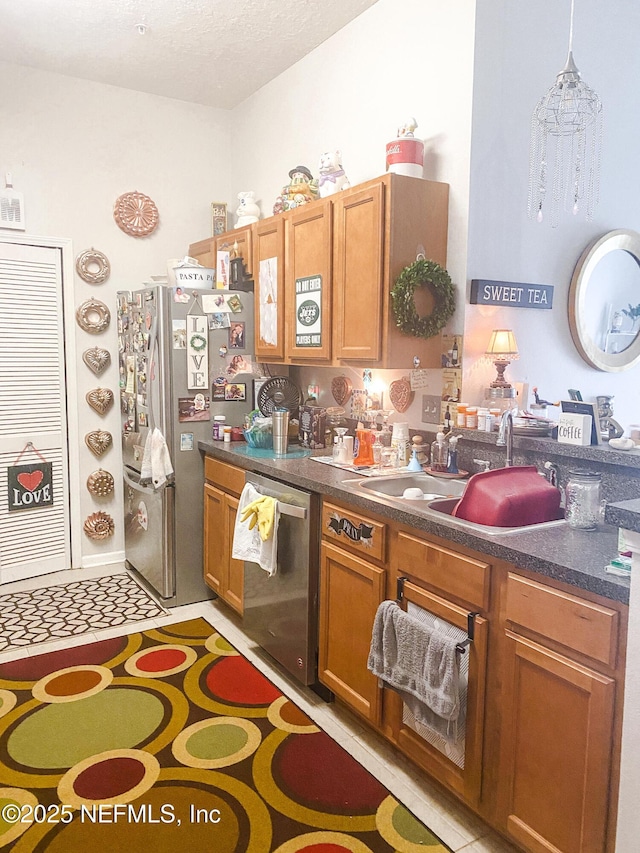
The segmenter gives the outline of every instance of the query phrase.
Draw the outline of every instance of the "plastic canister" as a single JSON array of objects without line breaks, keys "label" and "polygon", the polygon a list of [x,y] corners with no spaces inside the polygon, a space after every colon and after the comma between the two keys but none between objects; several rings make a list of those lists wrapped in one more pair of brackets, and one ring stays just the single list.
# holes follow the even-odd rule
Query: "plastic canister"
[{"label": "plastic canister", "polygon": [[226,416],[222,415],[214,415],[213,419],[212,432],[212,436],[213,440],[223,440],[223,432],[226,421]]},{"label": "plastic canister", "polygon": [[408,464],[410,455],[410,445],[408,427],[408,423],[405,422],[393,423],[391,444],[391,448],[397,451],[397,465],[403,466]]},{"label": "plastic canister", "polygon": [[466,427],[466,416],[468,405],[467,403],[457,403],[456,425],[459,427]]}]

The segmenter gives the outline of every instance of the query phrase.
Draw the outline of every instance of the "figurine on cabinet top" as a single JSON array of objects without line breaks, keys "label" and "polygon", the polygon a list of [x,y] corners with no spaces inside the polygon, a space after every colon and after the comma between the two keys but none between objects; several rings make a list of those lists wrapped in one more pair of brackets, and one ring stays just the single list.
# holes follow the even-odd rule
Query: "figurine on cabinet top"
[{"label": "figurine on cabinet top", "polygon": [[260,217],[260,211],[259,207],[255,201],[254,192],[242,192],[238,193],[239,206],[236,211],[237,219],[235,228],[251,224],[258,221]]},{"label": "figurine on cabinet top", "polygon": [[298,166],[289,171],[290,184],[284,186],[281,193],[276,199],[272,213],[277,214],[295,208],[314,200],[318,197],[318,182],[313,177],[308,168],[304,166]]},{"label": "figurine on cabinet top", "polygon": [[341,152],[338,150],[322,153],[319,163],[319,171],[320,175],[318,183],[319,196],[323,198],[328,196],[343,189],[349,188],[350,184],[341,164]]}]

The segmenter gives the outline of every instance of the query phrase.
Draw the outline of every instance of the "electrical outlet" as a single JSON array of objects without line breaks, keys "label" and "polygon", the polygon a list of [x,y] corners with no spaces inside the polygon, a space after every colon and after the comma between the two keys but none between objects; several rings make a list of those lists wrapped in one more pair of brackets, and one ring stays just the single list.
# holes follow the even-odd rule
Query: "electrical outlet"
[{"label": "electrical outlet", "polygon": [[422,395],[422,423],[436,424],[440,423],[441,417],[440,411],[441,409],[441,398],[436,395]]}]

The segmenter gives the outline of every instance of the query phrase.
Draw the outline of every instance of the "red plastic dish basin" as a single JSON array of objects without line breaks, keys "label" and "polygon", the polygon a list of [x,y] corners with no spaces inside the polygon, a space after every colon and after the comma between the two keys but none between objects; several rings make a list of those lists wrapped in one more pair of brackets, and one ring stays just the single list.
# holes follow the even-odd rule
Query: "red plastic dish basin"
[{"label": "red plastic dish basin", "polygon": [[461,519],[489,526],[516,527],[554,520],[560,517],[560,491],[540,475],[535,466],[524,466],[490,470],[473,475],[470,479],[463,495],[451,514]]}]

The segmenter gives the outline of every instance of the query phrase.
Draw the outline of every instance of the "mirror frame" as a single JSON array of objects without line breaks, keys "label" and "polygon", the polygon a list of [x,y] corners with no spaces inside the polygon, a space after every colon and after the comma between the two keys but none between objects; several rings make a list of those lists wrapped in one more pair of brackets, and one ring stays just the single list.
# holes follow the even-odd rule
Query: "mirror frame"
[{"label": "mirror frame", "polygon": [[584,321],[588,286],[596,265],[604,256],[613,251],[623,250],[629,253],[640,267],[640,234],[632,230],[620,229],[608,232],[588,245],[580,257],[574,269],[569,291],[568,307],[570,331],[575,345],[583,359],[593,367],[601,371],[618,372],[633,368],[640,360],[640,332],[624,352],[608,354],[598,347],[587,331]]}]

